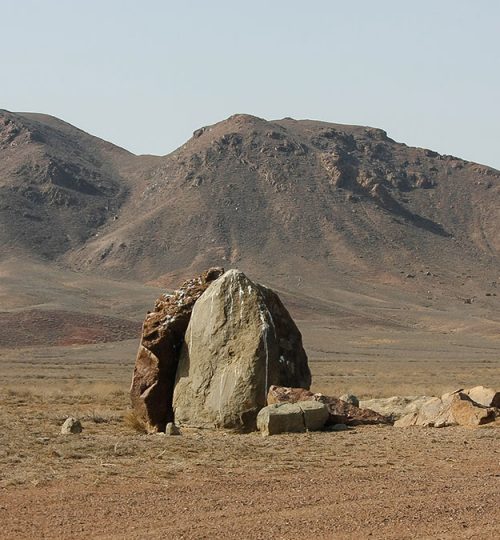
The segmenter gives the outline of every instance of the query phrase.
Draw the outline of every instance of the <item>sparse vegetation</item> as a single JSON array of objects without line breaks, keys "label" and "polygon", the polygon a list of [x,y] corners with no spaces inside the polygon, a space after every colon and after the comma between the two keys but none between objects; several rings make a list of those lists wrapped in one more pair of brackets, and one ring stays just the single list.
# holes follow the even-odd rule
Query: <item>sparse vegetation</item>
[{"label": "sparse vegetation", "polygon": [[123,420],[125,425],[132,430],[138,433],[147,433],[146,425],[142,419],[140,419],[134,410],[129,409],[125,414]]}]

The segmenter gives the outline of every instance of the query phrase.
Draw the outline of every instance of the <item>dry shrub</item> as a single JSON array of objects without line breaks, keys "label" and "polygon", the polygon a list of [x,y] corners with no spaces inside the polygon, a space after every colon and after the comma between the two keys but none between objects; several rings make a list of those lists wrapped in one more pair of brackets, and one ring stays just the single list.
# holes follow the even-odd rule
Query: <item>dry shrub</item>
[{"label": "dry shrub", "polygon": [[124,416],[123,421],[126,426],[131,429],[139,433],[147,433],[146,425],[143,419],[140,418],[134,410],[127,410]]},{"label": "dry shrub", "polygon": [[82,419],[91,421],[96,424],[109,423],[113,423],[121,419],[121,415],[112,411],[106,410],[97,410],[95,409],[83,415]]}]

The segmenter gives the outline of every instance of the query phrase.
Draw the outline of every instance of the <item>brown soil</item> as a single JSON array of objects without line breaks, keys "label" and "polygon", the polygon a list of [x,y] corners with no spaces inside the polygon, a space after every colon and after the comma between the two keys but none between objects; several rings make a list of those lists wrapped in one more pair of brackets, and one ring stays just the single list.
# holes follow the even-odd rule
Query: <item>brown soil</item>
[{"label": "brown soil", "polygon": [[[265,438],[257,434],[237,435],[192,430],[178,437],[136,435],[124,422],[128,404],[128,390],[137,340],[82,346],[0,350],[0,517],[3,538],[237,538],[493,538],[498,536],[500,483],[500,426],[487,425],[476,429],[454,428],[436,429],[372,426],[337,432],[283,435]],[[500,384],[497,354],[479,340],[463,351],[459,342],[449,347],[450,363],[439,349],[447,344],[422,334],[414,336],[395,332],[384,339],[372,331],[369,341],[346,331],[336,333],[336,339],[324,346],[337,358],[333,364],[316,355],[311,362],[315,389],[334,394],[353,388],[362,397],[409,393],[439,393],[463,382]],[[83,435],[59,436],[60,426],[68,414],[81,418],[84,428]],[[426,346],[415,353],[413,344],[427,339]]]},{"label": "brown soil", "polygon": [[140,332],[141,324],[136,322],[117,318],[64,311],[29,310],[20,312],[0,312],[0,347],[15,347],[47,345],[68,345],[112,342],[126,340],[138,336]]},{"label": "brown soil", "polygon": [[437,433],[431,430],[370,427],[348,432],[277,436],[265,441],[257,435],[229,436],[195,433],[176,438],[87,435],[72,443],[73,451],[64,449],[71,444],[54,435],[48,443],[38,443],[39,450],[59,479],[53,482],[31,480],[27,485],[1,490],[2,538],[215,538],[424,538],[495,538],[499,532],[500,511],[497,502],[500,492],[500,431],[494,427],[471,431],[455,428]]}]

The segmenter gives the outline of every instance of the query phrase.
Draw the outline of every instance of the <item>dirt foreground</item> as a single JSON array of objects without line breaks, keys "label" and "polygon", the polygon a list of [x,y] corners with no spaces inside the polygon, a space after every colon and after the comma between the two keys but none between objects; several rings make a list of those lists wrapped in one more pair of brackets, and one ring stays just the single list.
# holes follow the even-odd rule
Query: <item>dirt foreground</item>
[{"label": "dirt foreground", "polygon": [[[500,538],[500,422],[475,429],[366,427],[337,432],[280,435],[264,438],[258,434],[232,435],[219,432],[189,431],[178,437],[139,435],[124,423],[129,401],[128,390],[136,341],[84,346],[0,350],[0,539],[134,539],[153,538],[216,539],[447,538]],[[434,395],[475,384],[499,385],[498,344],[479,338],[453,344],[424,339],[420,348],[400,334],[386,335],[383,345],[373,331],[365,340],[336,331],[336,343],[312,339],[323,344],[311,362],[316,389],[335,396],[350,389],[361,398],[416,394]],[[81,435],[60,435],[60,426],[69,414],[81,419],[84,429]]]},{"label": "dirt foreground", "polygon": [[88,416],[84,435],[62,436],[54,433],[44,438],[35,433],[8,440],[2,425],[2,487],[0,491],[1,537],[6,539],[65,538],[249,538],[496,538],[500,530],[500,429],[490,425],[478,429],[450,428],[439,430],[422,428],[364,427],[346,431],[283,435],[265,438],[257,434],[239,435],[193,431],[178,437],[131,435],[114,416]]}]

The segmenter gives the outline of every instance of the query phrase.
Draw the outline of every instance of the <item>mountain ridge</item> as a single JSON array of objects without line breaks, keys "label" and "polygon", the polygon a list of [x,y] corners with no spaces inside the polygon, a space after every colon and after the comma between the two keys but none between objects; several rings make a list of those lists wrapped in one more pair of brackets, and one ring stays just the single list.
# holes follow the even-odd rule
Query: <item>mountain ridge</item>
[{"label": "mountain ridge", "polygon": [[46,114],[0,112],[0,179],[2,232],[0,246],[84,271],[166,285],[213,264],[239,266],[280,283],[280,275],[292,272],[300,276],[337,278],[341,274],[391,274],[389,279],[411,286],[398,279],[402,267],[457,268],[466,272],[478,266],[489,278],[495,274],[500,253],[498,201],[500,197],[500,173],[492,168],[393,141],[382,129],[289,118],[271,121],[244,114],[233,115],[224,121],[198,129],[184,145],[164,156],[137,156]]}]

